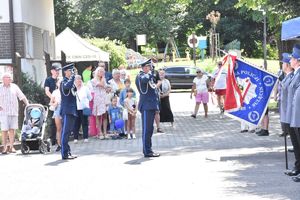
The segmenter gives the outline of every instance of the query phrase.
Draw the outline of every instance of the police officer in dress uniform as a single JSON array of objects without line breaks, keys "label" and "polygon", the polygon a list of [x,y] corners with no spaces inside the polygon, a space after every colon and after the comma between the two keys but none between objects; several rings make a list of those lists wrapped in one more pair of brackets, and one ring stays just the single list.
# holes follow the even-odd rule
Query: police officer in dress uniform
[{"label": "police officer in dress uniform", "polygon": [[287,89],[287,106],[285,118],[286,125],[288,129],[294,150],[295,160],[295,166],[293,170],[291,171],[287,171],[286,174],[290,176],[295,176],[299,174],[300,174],[300,146],[299,139],[296,132],[295,131],[294,125],[295,117],[297,118],[297,116],[293,116],[294,111],[296,110],[300,111],[298,107],[296,106],[295,101],[294,99],[297,88],[299,86],[300,82],[300,46],[296,45],[293,49],[293,53],[292,53],[290,62],[291,66],[294,70],[294,73],[290,75],[290,82]]},{"label": "police officer in dress uniform", "polygon": [[154,71],[153,64],[151,59],[141,63],[142,71],[139,72],[136,78],[136,85],[140,95],[140,99],[139,101],[138,108],[141,114],[142,118],[142,133],[143,151],[144,157],[158,157],[161,155],[152,151],[152,143],[151,139],[153,134],[154,127],[153,125],[156,111],[159,111],[159,96],[158,91],[154,82]]},{"label": "police officer in dress uniform", "polygon": [[[279,77],[280,83],[279,81],[280,86],[279,97],[278,103],[279,103],[281,128],[282,128],[282,133],[285,137],[289,134],[290,124],[288,123],[286,113],[287,115],[288,102],[288,98],[287,100],[288,94],[288,90],[289,84],[290,84],[294,74],[293,69],[290,65],[290,54],[286,53],[283,53],[281,63],[282,61],[282,69],[281,74]],[[291,139],[292,143],[293,145],[293,139],[292,141]],[[289,170],[288,172],[285,173],[289,173]]]},{"label": "police officer in dress uniform", "polygon": [[62,69],[64,73],[65,76],[61,84],[60,90],[61,92],[61,108],[60,113],[62,117],[62,131],[61,152],[62,158],[63,160],[68,159],[73,159],[77,157],[73,155],[71,155],[71,151],[70,147],[68,143],[69,139],[69,137],[74,127],[74,125],[77,115],[77,111],[75,90],[76,90],[74,85],[75,75],[74,64],[65,65]]},{"label": "police officer in dress uniform", "polygon": [[[290,127],[294,129],[294,134],[296,135],[297,145],[298,143],[297,150],[298,156],[296,160],[297,164],[297,167],[295,175],[300,174],[300,146],[300,107],[299,109],[300,101],[300,45],[295,45],[293,49],[293,51],[291,59],[291,65],[295,70],[294,74],[295,84],[291,85],[294,87],[295,92],[292,101],[291,108],[292,106],[291,112],[292,110],[291,115]],[[298,175],[297,177],[293,177],[294,182],[300,182],[300,176]],[[294,151],[295,153],[295,148]]]}]

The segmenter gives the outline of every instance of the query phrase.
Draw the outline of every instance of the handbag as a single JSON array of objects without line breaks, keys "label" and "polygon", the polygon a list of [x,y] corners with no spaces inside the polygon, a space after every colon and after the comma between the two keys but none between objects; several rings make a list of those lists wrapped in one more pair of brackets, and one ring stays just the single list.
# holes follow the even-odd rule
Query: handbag
[{"label": "handbag", "polygon": [[83,110],[83,115],[86,116],[90,116],[92,113],[91,109],[86,107],[87,108],[83,108],[83,109],[82,112]]}]

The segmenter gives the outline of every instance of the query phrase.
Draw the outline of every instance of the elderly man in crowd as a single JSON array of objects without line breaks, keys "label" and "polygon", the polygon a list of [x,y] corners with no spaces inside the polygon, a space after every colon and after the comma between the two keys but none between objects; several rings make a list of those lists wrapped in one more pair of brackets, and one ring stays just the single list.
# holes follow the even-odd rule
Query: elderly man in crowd
[{"label": "elderly man in crowd", "polygon": [[[27,106],[28,104],[28,100],[20,89],[16,84],[12,83],[12,75],[9,73],[4,73],[2,77],[3,82],[0,86],[0,121],[2,133],[2,137],[3,149],[2,153],[4,154],[11,153],[15,153],[16,151],[14,148],[15,131],[18,127],[18,118],[19,110],[18,99],[23,101]],[[8,138],[6,137],[9,137],[9,144],[7,144]]]}]

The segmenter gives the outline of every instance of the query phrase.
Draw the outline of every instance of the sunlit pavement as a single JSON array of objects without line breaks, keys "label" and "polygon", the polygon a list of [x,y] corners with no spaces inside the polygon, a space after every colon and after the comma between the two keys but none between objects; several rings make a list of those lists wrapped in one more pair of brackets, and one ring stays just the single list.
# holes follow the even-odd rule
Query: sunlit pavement
[{"label": "sunlit pavement", "polygon": [[[264,199],[280,200],[285,199],[300,199],[299,183],[295,183],[283,173],[285,169],[283,138],[277,137],[281,126],[278,122],[278,114],[271,113],[270,136],[260,137],[250,133],[240,133],[240,123],[227,117],[220,119],[216,108],[211,103],[208,120],[204,118],[202,110],[196,119],[190,117],[195,102],[189,99],[189,93],[172,93],[170,98],[175,117],[174,127],[167,123],[161,125],[165,133],[153,135],[153,149],[162,154],[160,158],[143,158],[141,152],[140,119],[137,123],[137,140],[98,140],[90,137],[89,143],[84,143],[80,140],[78,144],[70,142],[73,153],[79,155],[77,159],[69,161],[61,161],[59,153],[52,153],[45,155],[35,153],[24,156],[20,153],[0,156],[1,170],[0,179],[1,199],[28,199],[32,200],[59,199],[87,200],[96,199],[132,200],[137,199],[214,199],[246,200],[251,199],[257,200]],[[289,166],[291,167],[294,160],[293,155],[289,152]]]}]

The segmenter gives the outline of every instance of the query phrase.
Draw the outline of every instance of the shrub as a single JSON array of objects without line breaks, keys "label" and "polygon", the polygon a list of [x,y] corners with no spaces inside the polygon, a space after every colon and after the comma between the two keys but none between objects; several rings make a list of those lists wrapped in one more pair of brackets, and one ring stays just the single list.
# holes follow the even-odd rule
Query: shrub
[{"label": "shrub", "polygon": [[[276,46],[272,46],[269,44],[266,45],[267,49],[267,59],[274,59],[274,60],[278,59],[278,48],[277,50]],[[263,45],[261,41],[255,41],[256,47],[254,51],[253,52],[253,57],[256,58],[262,58],[263,56]]]},{"label": "shrub", "polygon": [[48,98],[45,93],[43,87],[32,80],[28,74],[22,73],[22,83],[23,83],[20,87],[21,90],[25,95],[31,104],[32,103],[39,103],[37,104],[47,105],[48,99]]}]

